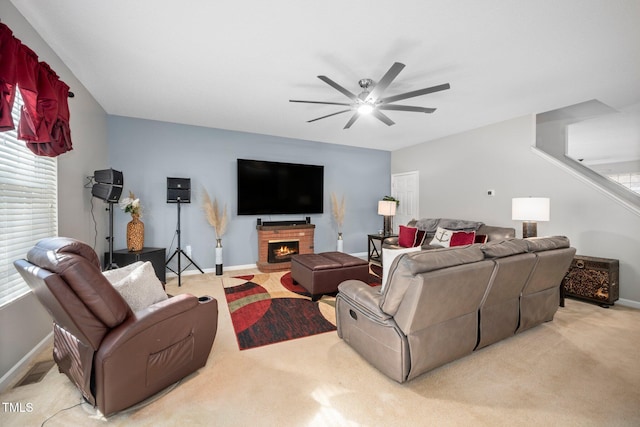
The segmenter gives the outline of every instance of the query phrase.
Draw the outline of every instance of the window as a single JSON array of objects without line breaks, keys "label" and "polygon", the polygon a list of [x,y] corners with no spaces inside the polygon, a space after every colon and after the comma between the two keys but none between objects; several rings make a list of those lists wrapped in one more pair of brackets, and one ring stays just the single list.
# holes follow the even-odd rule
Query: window
[{"label": "window", "polygon": [[[0,132],[0,308],[30,291],[28,287],[12,264],[15,259],[24,258],[29,249],[40,239],[57,235],[57,159],[37,156],[27,149],[24,142],[17,139],[17,130]],[[22,101],[18,89],[12,112],[14,121],[17,127]]]},{"label": "window", "polygon": [[630,172],[628,173],[612,174],[606,175],[611,179],[616,182],[622,185],[639,194],[640,194],[640,172]]}]

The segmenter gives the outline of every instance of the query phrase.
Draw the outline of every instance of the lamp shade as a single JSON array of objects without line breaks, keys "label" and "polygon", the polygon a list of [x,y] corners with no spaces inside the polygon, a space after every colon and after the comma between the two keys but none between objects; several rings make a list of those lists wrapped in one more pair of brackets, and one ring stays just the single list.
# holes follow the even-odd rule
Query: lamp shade
[{"label": "lamp shade", "polygon": [[379,215],[388,216],[394,216],[396,213],[396,202],[394,201],[379,201],[378,204],[378,213]]},{"label": "lamp shade", "polygon": [[550,221],[550,198],[525,197],[527,198],[512,198],[512,220],[533,221]]}]

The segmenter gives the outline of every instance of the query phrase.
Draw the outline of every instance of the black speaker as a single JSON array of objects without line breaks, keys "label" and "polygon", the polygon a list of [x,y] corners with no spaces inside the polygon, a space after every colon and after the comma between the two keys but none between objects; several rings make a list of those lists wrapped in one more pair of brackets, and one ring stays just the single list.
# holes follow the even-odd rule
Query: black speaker
[{"label": "black speaker", "polygon": [[177,203],[178,201],[181,203],[190,203],[191,190],[190,185],[190,178],[173,178],[167,177],[167,203]]},{"label": "black speaker", "polygon": [[121,171],[117,171],[113,169],[109,169],[105,170],[98,170],[94,171],[94,180],[98,183],[112,184],[114,185],[123,186],[123,175]]},{"label": "black speaker", "polygon": [[118,186],[110,184],[100,183],[95,183],[92,188],[92,194],[93,196],[108,202],[118,202],[122,192],[122,186]]}]

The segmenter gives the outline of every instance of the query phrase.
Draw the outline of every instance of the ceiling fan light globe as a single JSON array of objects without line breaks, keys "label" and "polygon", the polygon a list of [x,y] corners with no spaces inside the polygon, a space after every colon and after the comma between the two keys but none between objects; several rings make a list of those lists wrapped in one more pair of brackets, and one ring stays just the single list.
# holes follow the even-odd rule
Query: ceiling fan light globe
[{"label": "ceiling fan light globe", "polygon": [[357,110],[360,114],[365,115],[371,114],[374,108],[374,106],[368,103],[364,103],[360,105],[359,105]]}]

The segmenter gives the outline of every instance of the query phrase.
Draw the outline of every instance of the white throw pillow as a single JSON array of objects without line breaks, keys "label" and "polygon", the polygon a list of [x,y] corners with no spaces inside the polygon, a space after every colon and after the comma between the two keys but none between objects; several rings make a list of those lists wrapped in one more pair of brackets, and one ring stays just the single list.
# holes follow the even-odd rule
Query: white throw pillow
[{"label": "white throw pillow", "polygon": [[439,246],[448,248],[450,245],[450,241],[454,231],[450,230],[440,227],[438,227],[436,232],[433,238],[430,243],[431,246]]},{"label": "white throw pillow", "polygon": [[382,253],[383,266],[382,285],[380,291],[382,293],[386,286],[390,268],[395,258],[405,253],[417,252],[423,249],[419,246],[407,248],[395,249],[382,248],[383,255]]},{"label": "white throw pillow", "polygon": [[145,263],[142,261],[138,261],[133,263],[126,266],[110,270],[104,271],[103,274],[112,285],[117,282],[121,280],[130,274],[134,270],[139,267]]},{"label": "white throw pillow", "polygon": [[133,312],[137,312],[155,303],[168,299],[160,281],[157,277],[153,266],[150,261],[144,262],[140,261],[133,264],[117,269],[106,271],[103,273],[105,276],[130,306]]}]

